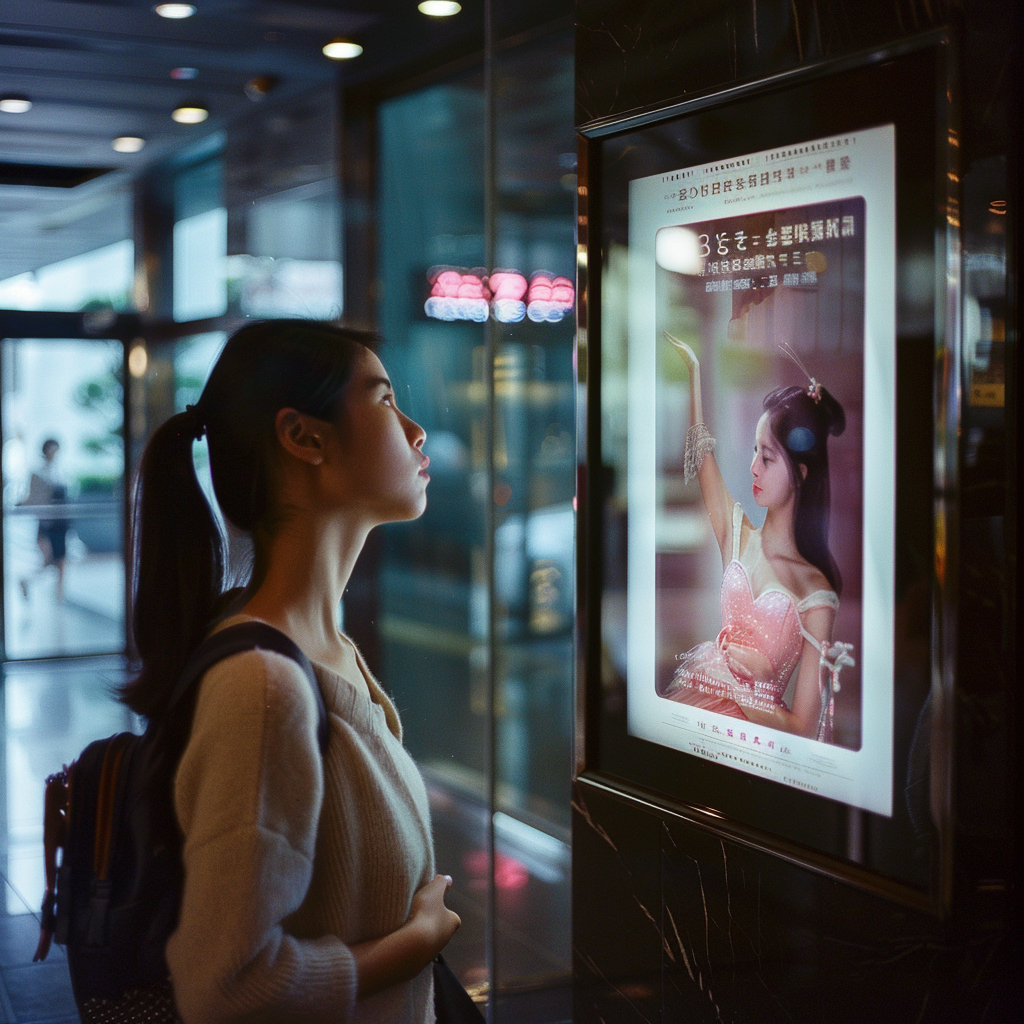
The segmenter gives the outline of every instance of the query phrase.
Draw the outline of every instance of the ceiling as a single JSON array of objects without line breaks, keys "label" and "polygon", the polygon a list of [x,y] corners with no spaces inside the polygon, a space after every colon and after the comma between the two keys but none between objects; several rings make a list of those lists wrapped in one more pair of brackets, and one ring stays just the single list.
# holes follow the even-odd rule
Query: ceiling
[{"label": "ceiling", "polygon": [[[28,113],[0,113],[0,279],[65,258],[71,236],[78,252],[88,251],[94,240],[110,234],[112,224],[129,216],[129,182],[148,165],[195,146],[233,122],[255,112],[256,103],[246,96],[245,84],[257,76],[273,76],[277,84],[261,103],[262,110],[340,78],[347,84],[383,77],[431,57],[478,50],[482,44],[483,0],[462,0],[464,10],[453,18],[428,18],[416,11],[417,0],[195,0],[197,14],[183,21],[156,16],[149,0],[0,0],[0,95],[23,94],[34,104]],[[322,56],[322,45],[340,35],[362,44],[364,53],[351,62],[334,62]],[[193,99],[210,109],[209,120],[199,125],[180,125],[171,120],[171,110]],[[111,140],[128,135],[146,139],[145,147],[137,154],[115,153]],[[191,80],[171,77],[175,68],[194,68],[198,74]]]}]

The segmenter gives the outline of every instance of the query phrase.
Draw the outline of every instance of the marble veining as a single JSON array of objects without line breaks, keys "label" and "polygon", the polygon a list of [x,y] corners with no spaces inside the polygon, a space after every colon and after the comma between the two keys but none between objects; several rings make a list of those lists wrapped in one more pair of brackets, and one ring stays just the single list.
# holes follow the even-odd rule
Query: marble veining
[{"label": "marble veining", "polygon": [[576,7],[577,33],[577,124],[650,105],[680,99],[693,92],[782,71],[810,61],[860,50],[900,37],[948,24],[963,8],[962,0],[819,0],[704,0],[683,4],[649,3],[628,6],[601,0],[578,0]]}]

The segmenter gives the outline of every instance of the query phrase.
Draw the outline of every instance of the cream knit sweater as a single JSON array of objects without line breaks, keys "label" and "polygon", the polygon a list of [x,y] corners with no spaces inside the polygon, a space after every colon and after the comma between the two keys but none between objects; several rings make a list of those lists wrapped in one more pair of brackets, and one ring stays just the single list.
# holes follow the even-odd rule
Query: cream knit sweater
[{"label": "cream knit sweater", "polygon": [[166,947],[176,1001],[185,1024],[217,1024],[221,1022],[434,1024],[432,974],[429,966],[413,980],[356,1002],[357,976],[350,945],[394,931],[408,919],[413,893],[435,875],[427,795],[416,765],[401,744],[401,727],[395,708],[359,658],[363,679],[349,680],[319,664],[313,666],[328,710],[331,739],[322,759],[317,742],[317,707],[305,675],[292,660],[272,652],[254,651],[232,656],[212,668],[201,681],[192,732],[175,780],[176,811],[184,833],[185,886],[179,926]]}]

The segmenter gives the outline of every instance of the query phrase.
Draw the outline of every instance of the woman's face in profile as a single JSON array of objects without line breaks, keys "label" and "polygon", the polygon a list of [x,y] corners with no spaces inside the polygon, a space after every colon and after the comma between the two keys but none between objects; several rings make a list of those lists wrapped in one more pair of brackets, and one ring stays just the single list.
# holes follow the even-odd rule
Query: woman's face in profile
[{"label": "woman's face in profile", "polygon": [[790,500],[794,492],[794,486],[787,456],[772,433],[769,424],[768,414],[764,412],[758,422],[755,435],[754,457],[751,466],[753,480],[752,491],[754,499],[757,505],[764,508],[774,508],[783,505]]},{"label": "woman's face in profile", "polygon": [[364,348],[345,390],[343,419],[339,425],[337,461],[340,504],[355,508],[377,523],[417,518],[425,509],[429,459],[422,451],[426,432],[398,408],[391,381],[377,356]]}]

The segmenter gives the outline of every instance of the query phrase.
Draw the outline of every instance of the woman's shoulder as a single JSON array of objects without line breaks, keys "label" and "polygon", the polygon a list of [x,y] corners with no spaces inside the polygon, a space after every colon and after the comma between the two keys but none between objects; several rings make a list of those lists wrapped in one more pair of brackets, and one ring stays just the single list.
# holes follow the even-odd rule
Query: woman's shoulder
[{"label": "woman's shoulder", "polygon": [[[222,657],[203,676],[204,683],[209,678],[216,680],[223,686],[239,685],[245,693],[250,691],[253,679],[259,679],[268,687],[289,692],[301,684],[301,688],[309,691],[309,683],[305,671],[294,658],[266,646],[259,646],[260,642],[270,643],[259,634],[248,638],[254,646]],[[208,638],[235,626],[250,624],[266,627],[267,623],[250,615],[237,613],[219,620],[209,633]],[[278,638],[284,643],[288,640],[287,636]]]},{"label": "woman's shoulder", "polygon": [[253,649],[229,655],[209,668],[200,681],[195,714],[200,719],[214,718],[225,731],[248,732],[255,729],[262,731],[267,721],[273,721],[275,727],[307,731],[311,722],[314,729],[318,718],[317,702],[304,671],[294,659],[273,651]]},{"label": "woman's shoulder", "polygon": [[838,597],[824,573],[818,567],[806,562],[797,563],[794,570],[794,585],[791,589],[797,598],[800,609],[822,606],[832,607],[834,609],[838,607]]},{"label": "woman's shoulder", "polygon": [[837,606],[838,600],[826,576],[817,567],[800,557],[776,557],[771,560],[772,568],[781,586],[793,596],[799,607],[809,607],[806,602],[820,599],[821,604],[832,604],[827,595],[833,597]]}]

